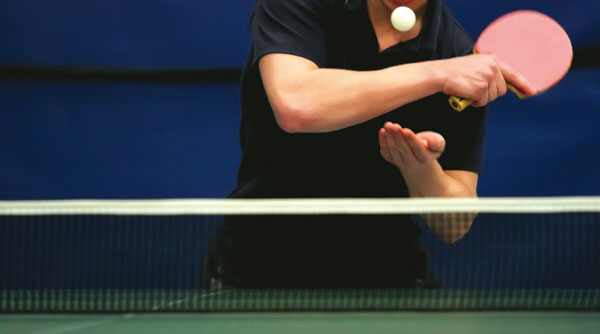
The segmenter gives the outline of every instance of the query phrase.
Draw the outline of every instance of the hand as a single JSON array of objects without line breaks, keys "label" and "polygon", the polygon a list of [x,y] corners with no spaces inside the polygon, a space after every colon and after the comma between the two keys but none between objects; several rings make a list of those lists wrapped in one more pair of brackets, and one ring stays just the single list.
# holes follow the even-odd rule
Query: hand
[{"label": "hand", "polygon": [[445,148],[445,139],[438,133],[427,131],[416,134],[409,129],[403,128],[398,124],[387,122],[379,132],[379,141],[381,154],[385,160],[397,166],[403,171],[411,169],[416,169],[425,166],[438,159],[441,155]]},{"label": "hand", "polygon": [[537,92],[525,78],[509,66],[501,62],[493,56],[487,55],[470,55],[467,56],[449,59],[442,61],[443,71],[445,75],[442,92],[447,95],[470,99],[474,101],[473,106],[483,106],[494,100],[498,97],[505,95],[507,91],[507,81],[517,88],[530,95],[535,95]]}]

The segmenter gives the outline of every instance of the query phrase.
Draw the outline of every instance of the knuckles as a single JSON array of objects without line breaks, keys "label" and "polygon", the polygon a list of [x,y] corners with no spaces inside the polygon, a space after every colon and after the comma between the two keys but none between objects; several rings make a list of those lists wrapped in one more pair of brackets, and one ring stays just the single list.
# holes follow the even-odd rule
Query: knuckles
[{"label": "knuckles", "polygon": [[489,86],[489,82],[487,81],[481,81],[476,83],[474,88],[473,91],[475,96],[479,98],[487,94]]}]

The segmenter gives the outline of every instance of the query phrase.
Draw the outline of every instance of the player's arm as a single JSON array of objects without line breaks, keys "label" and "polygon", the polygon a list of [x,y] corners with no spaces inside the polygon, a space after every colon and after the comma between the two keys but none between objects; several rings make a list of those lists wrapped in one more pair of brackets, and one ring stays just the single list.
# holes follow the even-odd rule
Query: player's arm
[{"label": "player's arm", "polygon": [[527,92],[532,91],[522,77],[498,62],[491,56],[475,55],[450,59],[401,65],[374,71],[360,71],[320,68],[313,62],[303,57],[285,54],[270,54],[261,58],[259,63],[261,75],[266,92],[278,123],[283,130],[289,132],[329,132],[355,125],[377,117],[401,106],[439,92],[464,97],[474,100],[476,105],[484,105],[507,92],[505,78]]},{"label": "player's arm", "polygon": [[[389,162],[397,166],[405,180],[411,197],[477,197],[477,189],[478,175],[474,172],[458,170],[443,170],[437,159],[440,157],[445,147],[445,139],[439,134],[432,132],[413,133],[410,129],[406,129],[397,124],[388,123],[380,130],[379,137],[382,156]],[[443,242],[450,243],[458,241],[468,232],[476,214],[471,214],[456,216],[449,216],[441,214],[422,215],[429,227]]]}]

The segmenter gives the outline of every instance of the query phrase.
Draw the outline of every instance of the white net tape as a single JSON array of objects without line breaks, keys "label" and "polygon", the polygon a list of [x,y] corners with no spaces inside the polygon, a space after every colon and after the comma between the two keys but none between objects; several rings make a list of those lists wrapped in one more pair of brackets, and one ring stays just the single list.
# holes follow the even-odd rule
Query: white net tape
[{"label": "white net tape", "polygon": [[0,201],[0,215],[204,215],[257,215],[302,214],[417,214],[440,213],[557,213],[580,212],[600,212],[600,197],[545,197],[543,198],[459,198],[453,199],[441,198],[379,199],[177,199],[155,200],[62,200],[40,201]]}]

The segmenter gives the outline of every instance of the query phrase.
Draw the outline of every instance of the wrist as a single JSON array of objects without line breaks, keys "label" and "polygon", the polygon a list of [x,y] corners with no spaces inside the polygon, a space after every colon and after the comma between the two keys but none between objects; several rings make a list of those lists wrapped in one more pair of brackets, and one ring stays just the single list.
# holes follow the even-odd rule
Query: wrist
[{"label": "wrist", "polygon": [[415,179],[427,178],[433,175],[437,172],[441,172],[443,171],[437,159],[433,159],[428,162],[418,164],[418,165],[398,167],[404,178]]},{"label": "wrist", "polygon": [[406,183],[409,193],[411,197],[437,197],[440,189],[443,184],[443,171],[437,160],[431,162],[420,166],[399,168],[402,175]]},{"label": "wrist", "polygon": [[449,73],[446,66],[447,60],[437,60],[426,63],[427,67],[426,67],[429,72],[428,75],[431,81],[431,85],[435,88],[436,92],[442,92],[449,76]]}]

